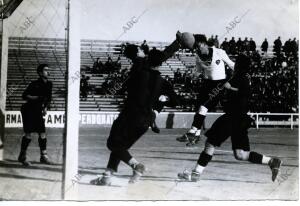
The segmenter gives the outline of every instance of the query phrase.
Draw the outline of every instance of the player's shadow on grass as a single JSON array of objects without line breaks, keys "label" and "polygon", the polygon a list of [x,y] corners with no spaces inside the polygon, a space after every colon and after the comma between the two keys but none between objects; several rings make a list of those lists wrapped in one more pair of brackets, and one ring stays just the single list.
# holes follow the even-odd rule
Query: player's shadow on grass
[{"label": "player's shadow on grass", "polygon": [[98,171],[90,171],[79,169],[78,172],[79,174],[84,175],[97,175],[101,173],[106,169],[104,167],[102,172]]},{"label": "player's shadow on grass", "polygon": [[108,186],[106,185],[93,185],[90,183],[82,182],[78,182],[79,185],[85,185],[99,187],[115,187],[120,188],[124,186],[121,185],[117,185],[113,184]]},{"label": "player's shadow on grass", "polygon": [[[181,182],[176,176],[172,177],[160,176],[155,176],[146,175],[142,176],[140,181],[149,181],[166,182]],[[215,181],[230,182],[234,182],[249,183],[262,184],[266,184],[266,182],[262,182],[246,180],[227,179],[226,179],[212,178],[204,178],[199,181]],[[132,176],[128,175],[116,175],[116,177],[121,178],[128,179]],[[182,181],[185,182],[187,181]]]},{"label": "player's shadow on grass", "polygon": [[233,182],[248,183],[263,184],[269,184],[269,182],[261,182],[257,181],[245,180],[241,180],[229,179],[213,178],[204,178],[199,181],[213,181],[228,182]]},{"label": "player's shadow on grass", "polygon": [[88,166],[84,167],[83,166],[79,166],[79,169],[83,169],[94,170],[104,170],[107,168],[105,167],[92,167]]},{"label": "player's shadow on grass", "polygon": [[[141,181],[151,181],[149,180],[153,181],[166,182],[173,182],[177,179],[175,178],[163,176],[156,176],[144,175],[141,177]],[[118,175],[114,175],[118,178],[124,179],[128,179],[133,175],[122,175],[116,174]]]},{"label": "player's shadow on grass", "polygon": [[61,180],[53,179],[55,180],[44,178],[32,177],[20,175],[12,174],[4,174],[0,173],[0,177],[8,178],[19,179],[34,180],[38,180],[50,182],[61,182]]},{"label": "player's shadow on grass", "polygon": [[[150,150],[145,152],[156,153],[164,153],[168,154],[166,153],[173,154],[190,154],[199,155],[199,151],[191,152],[174,151],[158,151]],[[214,156],[231,156],[234,154],[228,153],[215,153]],[[145,151],[144,149],[143,151]]]},{"label": "player's shadow on grass", "polygon": [[[39,170],[45,170],[53,172],[61,172],[63,171],[62,168],[54,168],[55,165],[43,165],[40,163],[36,165],[35,165],[36,163],[31,161],[32,165],[27,167],[22,165],[22,164],[15,160],[11,160],[7,159],[3,161],[0,161],[0,168],[9,168],[22,169]],[[60,164],[59,166],[61,166]]]},{"label": "player's shadow on grass", "polygon": [[298,147],[298,145],[292,144],[287,144],[279,143],[275,143],[271,142],[273,143],[269,142],[251,142],[251,144],[255,144],[266,145],[270,146],[269,145],[284,146],[289,146],[290,148],[290,146],[294,147]]},{"label": "player's shadow on grass", "polygon": [[[171,160],[186,161],[190,161],[195,162],[199,159],[197,158],[179,158],[165,157],[149,156],[138,156],[142,158],[154,159]],[[237,160],[233,161],[215,160],[213,159],[211,163],[226,164],[240,165],[245,164],[251,164],[250,162],[246,161],[241,161]],[[291,167],[298,167],[298,165],[287,164],[283,164],[282,166]]]},{"label": "player's shadow on grass", "polygon": [[[192,158],[181,158],[173,157],[175,158],[169,157],[165,157],[149,156],[140,156],[138,157],[153,159],[171,160],[185,161],[189,161],[196,162],[198,159],[198,157]],[[233,164],[237,164],[239,165],[244,164],[248,164],[248,162],[244,161],[230,161],[216,160],[212,160],[212,162],[216,163]]]},{"label": "player's shadow on grass", "polygon": [[[35,165],[47,165],[38,161],[28,161],[31,163]],[[5,161],[10,162],[14,163],[12,162],[14,162],[18,164],[22,164],[20,162],[14,159],[5,159]],[[47,166],[61,166],[64,164],[56,163],[53,163],[50,165]]]}]

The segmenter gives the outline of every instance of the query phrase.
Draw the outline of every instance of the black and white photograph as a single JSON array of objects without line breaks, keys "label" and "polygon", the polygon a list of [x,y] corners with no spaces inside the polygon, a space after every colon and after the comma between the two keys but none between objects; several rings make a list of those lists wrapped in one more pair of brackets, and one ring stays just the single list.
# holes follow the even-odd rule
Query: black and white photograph
[{"label": "black and white photograph", "polygon": [[147,201],[164,202],[185,200],[184,204],[220,201],[258,201],[262,203],[293,204],[299,200],[299,0],[162,0],[0,0],[0,48],[1,54],[0,89],[0,205],[17,201],[98,201],[94,203]]}]

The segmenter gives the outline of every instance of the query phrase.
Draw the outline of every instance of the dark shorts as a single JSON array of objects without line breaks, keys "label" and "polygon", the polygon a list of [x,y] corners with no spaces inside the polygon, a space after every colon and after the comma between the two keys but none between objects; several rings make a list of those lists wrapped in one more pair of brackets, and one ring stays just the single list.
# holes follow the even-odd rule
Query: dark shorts
[{"label": "dark shorts", "polygon": [[21,111],[23,123],[23,129],[25,133],[34,133],[32,132],[41,133],[45,133],[45,121],[42,114],[42,108],[41,108],[37,106],[33,106],[29,104],[23,104],[21,108]]},{"label": "dark shorts", "polygon": [[248,128],[249,128],[251,124],[251,120],[249,116],[245,114],[243,115],[234,115],[224,114],[215,121],[212,126],[205,134],[206,137],[207,135],[207,142],[215,146],[219,146],[230,137],[231,137],[232,144],[232,148],[233,150],[237,149],[241,149],[246,151],[250,151],[250,147],[248,135]]},{"label": "dark shorts", "polygon": [[151,116],[132,112],[125,112],[127,113],[121,112],[117,119],[113,122],[108,140],[107,141],[107,146],[111,151],[122,150],[127,150],[148,130],[150,123]]},{"label": "dark shorts", "polygon": [[204,80],[203,84],[199,91],[199,94],[197,98],[196,110],[198,110],[201,105],[205,106],[208,110],[210,110],[216,107],[216,106],[222,98],[223,92],[224,94],[224,89],[220,89],[227,80],[226,79],[224,80]]}]

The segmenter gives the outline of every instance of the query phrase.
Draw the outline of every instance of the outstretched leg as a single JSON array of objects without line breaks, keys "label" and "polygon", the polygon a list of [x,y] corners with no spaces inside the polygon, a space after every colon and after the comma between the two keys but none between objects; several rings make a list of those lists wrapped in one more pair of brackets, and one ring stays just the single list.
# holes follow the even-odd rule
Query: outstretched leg
[{"label": "outstretched leg", "polygon": [[268,165],[270,168],[272,172],[272,181],[275,181],[279,173],[282,162],[280,159],[276,158],[272,158],[256,152],[252,151],[245,151],[241,149],[235,149],[234,151],[234,155],[237,160],[246,161],[257,164],[261,164]]}]

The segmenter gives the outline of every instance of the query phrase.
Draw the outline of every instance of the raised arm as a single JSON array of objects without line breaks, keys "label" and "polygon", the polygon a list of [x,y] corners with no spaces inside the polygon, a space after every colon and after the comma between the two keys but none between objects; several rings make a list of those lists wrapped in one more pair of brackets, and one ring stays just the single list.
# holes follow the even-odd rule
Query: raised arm
[{"label": "raised arm", "polygon": [[176,35],[176,39],[168,46],[164,49],[163,54],[162,62],[166,61],[169,58],[174,55],[174,53],[178,51],[181,47],[182,49],[182,43],[181,45],[182,37],[182,33],[178,31],[177,31]]},{"label": "raised arm", "polygon": [[226,53],[227,52],[223,51],[221,53],[221,57],[224,62],[233,70],[234,70],[234,64],[236,64],[232,61],[230,59]]}]

